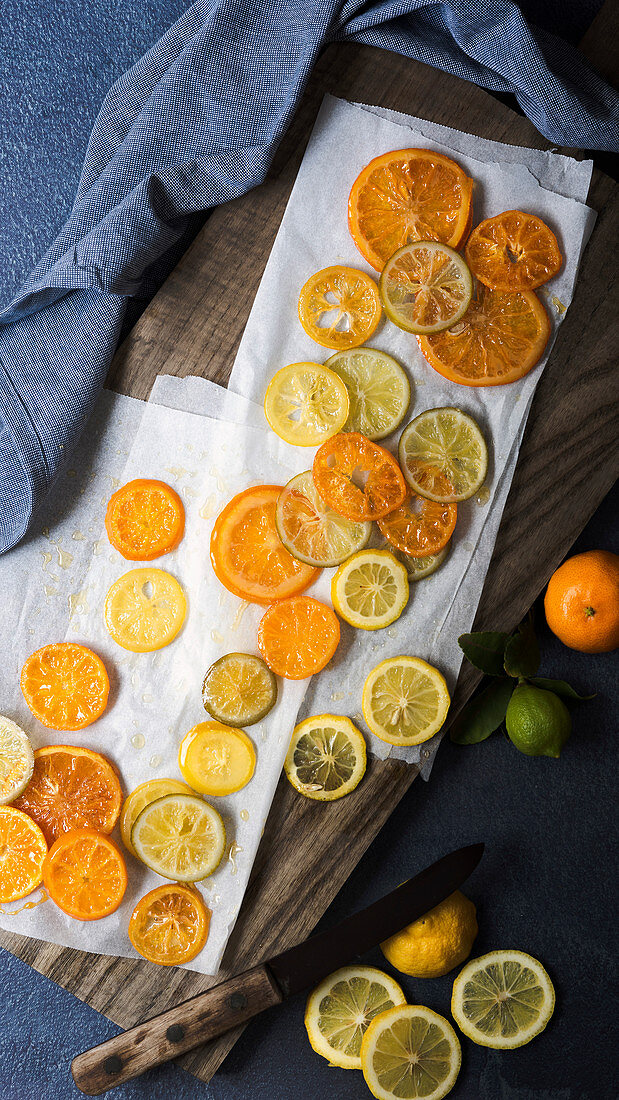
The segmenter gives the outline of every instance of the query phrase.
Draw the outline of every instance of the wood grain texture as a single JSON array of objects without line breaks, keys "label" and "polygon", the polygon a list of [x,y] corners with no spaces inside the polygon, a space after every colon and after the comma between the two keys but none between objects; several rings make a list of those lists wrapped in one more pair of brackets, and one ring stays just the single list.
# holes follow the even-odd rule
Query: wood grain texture
[{"label": "wood grain texture", "polygon": [[[548,145],[528,122],[473,85],[394,55],[363,46],[330,46],[321,59],[265,185],[214,213],[116,355],[109,381],[122,392],[146,399],[157,373],[200,374],[225,384],[317,110],[326,91],[346,98],[389,106],[506,143],[544,148]],[[595,172],[589,201],[599,213],[571,306],[537,391],[474,627],[511,628],[520,620],[616,478],[616,416],[617,280],[614,256],[619,228],[619,190],[607,177]],[[307,936],[417,774],[416,769],[396,761],[371,759],[364,782],[343,801],[320,805],[300,798],[284,779],[280,781],[238,921],[225,954],[222,978],[255,964]],[[146,962],[95,956],[2,933],[0,943],[125,1028],[213,985],[212,979],[178,969],[162,970]],[[213,1074],[238,1035],[238,1029],[182,1058],[181,1065],[206,1081]],[[455,715],[478,681],[474,669],[463,667],[451,714]]]}]

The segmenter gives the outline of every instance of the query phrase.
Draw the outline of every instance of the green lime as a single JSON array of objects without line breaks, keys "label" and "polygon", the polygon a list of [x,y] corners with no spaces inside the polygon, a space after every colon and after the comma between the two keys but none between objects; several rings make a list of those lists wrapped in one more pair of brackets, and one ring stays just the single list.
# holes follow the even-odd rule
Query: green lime
[{"label": "green lime", "polygon": [[558,758],[561,750],[570,736],[572,725],[570,713],[561,699],[552,692],[523,682],[514,689],[506,713],[506,726],[509,737],[516,747],[527,756],[548,756]]}]

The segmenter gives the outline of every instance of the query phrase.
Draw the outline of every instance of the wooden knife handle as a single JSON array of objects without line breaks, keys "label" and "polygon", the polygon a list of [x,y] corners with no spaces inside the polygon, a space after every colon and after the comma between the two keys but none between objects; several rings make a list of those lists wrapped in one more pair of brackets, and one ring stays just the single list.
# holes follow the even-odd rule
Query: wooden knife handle
[{"label": "wooden knife handle", "polygon": [[87,1095],[98,1095],[190,1050],[240,1024],[267,1008],[282,1002],[283,996],[266,966],[261,965],[232,978],[129,1030],[77,1056],[72,1063],[71,1070],[76,1086]]}]

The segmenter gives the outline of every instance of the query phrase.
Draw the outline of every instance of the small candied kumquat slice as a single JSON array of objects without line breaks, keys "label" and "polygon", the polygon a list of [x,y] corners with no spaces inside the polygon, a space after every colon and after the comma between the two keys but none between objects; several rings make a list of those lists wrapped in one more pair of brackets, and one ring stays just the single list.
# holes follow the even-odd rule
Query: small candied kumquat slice
[{"label": "small candied kumquat slice", "polygon": [[251,487],[235,496],[218,516],[212,531],[210,547],[212,567],[220,582],[232,593],[248,601],[264,605],[296,595],[304,590],[316,579],[319,571],[295,559],[283,545],[278,534],[275,518],[277,501],[283,487],[272,485],[260,485]]},{"label": "small candied kumquat slice", "polygon": [[73,830],[59,837],[52,846],[45,860],[43,868],[43,881],[50,897],[61,910],[73,918],[85,921],[100,919],[114,912],[121,903],[127,884],[127,873],[124,859],[118,847],[110,837],[99,833],[95,829],[86,828]]},{"label": "small candied kumquat slice", "polygon": [[111,544],[128,560],[150,561],[175,549],[182,539],[184,533],[185,515],[183,503],[176,491],[163,481],[147,479],[137,479],[129,482],[114,493],[108,504],[105,520],[106,530]]},{"label": "small candied kumquat slice", "polygon": [[314,483],[319,494],[328,506],[346,518],[355,522],[363,522],[385,516],[401,504],[406,494],[406,484],[398,463],[387,450],[358,433],[351,432],[340,434],[323,444],[316,454],[312,469]]},{"label": "small candied kumquat slice", "polygon": [[339,643],[340,629],[337,617],[331,608],[315,599],[304,597],[296,597],[270,606],[261,619],[258,630],[258,644],[265,662],[278,675],[292,680],[304,679],[323,669],[333,656]]},{"label": "small candied kumquat slice", "polygon": [[558,272],[562,265],[563,258],[555,235],[539,217],[516,210],[510,210],[483,221],[472,231],[466,246],[466,258],[473,274],[489,288],[507,291],[532,290],[544,284]]},{"label": "small candied kumquat slice", "polygon": [[48,645],[36,651],[28,657],[22,669],[20,683],[25,700],[33,714],[43,725],[56,730],[79,730],[95,721],[105,709],[109,692],[109,679],[105,667],[99,657],[88,648],[74,643],[61,642]]},{"label": "small candied kumquat slice", "polygon": [[399,550],[416,558],[421,558],[436,554],[447,545],[455,527],[457,515],[457,505],[453,503],[440,503],[421,497],[409,490],[401,506],[387,516],[378,520],[378,525],[385,538]]},{"label": "small candied kumquat slice", "polygon": [[40,828],[27,814],[12,806],[0,806],[0,902],[10,902],[26,896],[41,884],[43,877],[43,865],[47,852],[47,844]]},{"label": "small candied kumquat slice", "polygon": [[336,350],[342,350],[360,346],[372,335],[378,325],[382,312],[381,300],[376,282],[362,271],[354,268],[336,265],[322,270],[312,275],[302,288],[299,299],[299,319],[306,333],[315,341],[322,346]]},{"label": "small candied kumquat slice", "polygon": [[128,932],[129,938],[136,951],[150,962],[165,966],[181,965],[194,959],[202,949],[208,936],[211,912],[204,904],[201,896],[195,888],[177,883],[169,883],[156,887],[139,900],[129,921]]},{"label": "small candied kumquat slice", "polygon": [[87,748],[59,745],[44,747],[35,751],[32,778],[23,793],[15,802],[15,806],[27,813],[39,826],[50,844],[62,834],[77,828],[90,827],[102,833],[111,833],[119,817],[122,801],[122,789],[115,769],[106,757]]}]

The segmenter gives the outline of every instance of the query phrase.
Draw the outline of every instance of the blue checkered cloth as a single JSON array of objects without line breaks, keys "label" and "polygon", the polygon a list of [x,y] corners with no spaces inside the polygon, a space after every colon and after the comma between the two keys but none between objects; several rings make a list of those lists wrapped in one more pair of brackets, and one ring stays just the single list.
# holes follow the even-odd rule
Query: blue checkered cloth
[{"label": "blue checkered cloth", "polygon": [[161,40],[110,89],[92,133],[74,205],[68,222],[8,308],[0,316],[0,553],[20,541],[87,419],[105,377],[119,336],[128,298],[151,296],[166,272],[166,255],[180,239],[192,215],[233,199],[262,182],[322,47],[333,41],[357,41],[397,52],[499,92],[514,93],[526,114],[553,144],[602,150],[619,148],[619,97],[589,69],[574,48],[543,30],[530,28],[517,5],[501,0],[278,0],[202,0],[192,6]]}]

